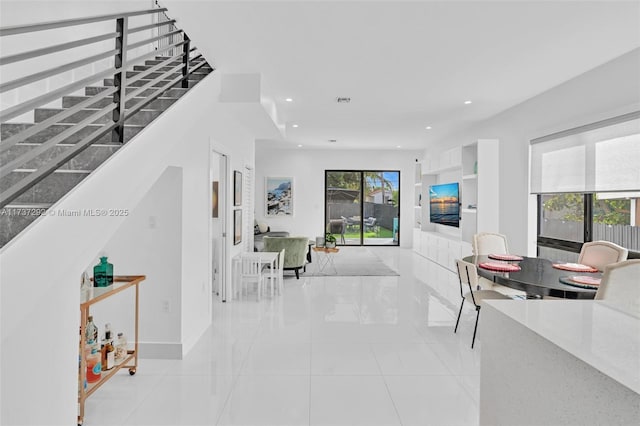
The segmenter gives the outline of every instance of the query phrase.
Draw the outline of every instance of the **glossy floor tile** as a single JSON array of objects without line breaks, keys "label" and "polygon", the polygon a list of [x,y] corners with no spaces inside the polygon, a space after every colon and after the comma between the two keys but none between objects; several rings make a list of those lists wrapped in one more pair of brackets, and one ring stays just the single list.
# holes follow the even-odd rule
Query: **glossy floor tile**
[{"label": "glossy floor tile", "polygon": [[253,297],[226,303],[214,302],[212,325],[183,360],[141,360],[135,377],[122,371],[87,400],[84,425],[244,425],[474,425],[478,423],[481,335],[477,337],[475,350],[470,347],[476,312],[464,309],[458,333],[452,333],[461,300],[454,274],[405,249],[390,247],[347,247],[343,250],[372,250],[391,268],[399,272],[400,276],[310,277],[286,277],[283,295],[263,298],[259,303]]},{"label": "glossy floor tile", "polygon": [[310,425],[361,425],[365,426],[380,425],[401,425],[399,417],[382,376],[311,376],[311,390]]}]

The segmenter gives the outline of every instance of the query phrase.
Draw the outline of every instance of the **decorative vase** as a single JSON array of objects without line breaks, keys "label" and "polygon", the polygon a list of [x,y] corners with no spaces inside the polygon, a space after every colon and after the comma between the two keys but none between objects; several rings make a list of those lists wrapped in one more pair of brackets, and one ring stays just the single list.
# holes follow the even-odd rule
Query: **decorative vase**
[{"label": "decorative vase", "polygon": [[107,257],[103,255],[100,259],[100,263],[94,266],[93,271],[93,279],[95,287],[106,287],[110,286],[113,282],[113,265],[107,261]]}]

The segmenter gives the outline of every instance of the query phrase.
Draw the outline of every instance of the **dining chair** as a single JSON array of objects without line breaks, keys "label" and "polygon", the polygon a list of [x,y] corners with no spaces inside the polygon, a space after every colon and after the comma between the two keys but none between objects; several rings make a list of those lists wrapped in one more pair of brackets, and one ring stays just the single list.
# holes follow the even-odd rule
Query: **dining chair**
[{"label": "dining chair", "polygon": [[595,297],[596,300],[604,300],[613,302],[634,316],[640,317],[640,259],[633,259],[611,264],[604,267],[604,273]]},{"label": "dining chair", "polygon": [[[273,289],[277,287],[277,294],[282,294],[283,286],[283,280],[285,249],[282,249],[278,254],[275,266],[275,280],[272,279],[271,274],[264,275],[263,279],[265,283],[265,288],[267,283],[270,285],[272,294],[274,293]],[[267,266],[268,269],[271,266]]]},{"label": "dining chair", "polygon": [[[497,233],[482,232],[473,235],[472,242],[472,253],[474,256],[495,254],[510,254],[507,241],[507,237],[505,235]],[[510,296],[526,297],[526,293],[500,285],[481,276],[479,280],[479,289],[489,289],[496,290]]]},{"label": "dining chair", "polygon": [[594,267],[603,272],[605,265],[621,262],[627,259],[628,253],[627,249],[608,241],[594,241],[592,242],[584,243],[580,252],[578,260],[578,263]]},{"label": "dining chair", "polygon": [[497,233],[482,232],[473,235],[472,244],[472,254],[475,255],[504,254],[510,254],[508,248],[507,239],[505,235]]},{"label": "dining chair", "polygon": [[263,278],[261,264],[258,256],[244,256],[241,260],[241,271],[240,275],[241,285],[241,289],[240,293],[242,297],[243,293],[248,295],[248,285],[252,283],[256,284],[257,301],[260,301],[261,295],[261,288],[263,284]]},{"label": "dining chair", "polygon": [[497,299],[510,299],[509,297],[493,290],[474,290],[478,284],[478,276],[475,264],[459,259],[456,261],[460,287],[460,293],[462,300],[454,331],[456,334],[465,300],[470,302],[474,305],[476,312],[476,318],[471,348],[473,349],[475,341],[482,300]]},{"label": "dining chair", "polygon": [[340,235],[341,243],[345,245],[345,234],[347,222],[342,219],[332,219],[327,226],[327,232],[330,232],[331,234]]}]

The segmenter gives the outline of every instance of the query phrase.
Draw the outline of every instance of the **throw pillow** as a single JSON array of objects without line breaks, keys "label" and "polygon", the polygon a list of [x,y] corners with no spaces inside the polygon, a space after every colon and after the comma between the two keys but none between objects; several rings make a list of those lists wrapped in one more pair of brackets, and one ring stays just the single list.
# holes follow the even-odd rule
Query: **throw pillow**
[{"label": "throw pillow", "polygon": [[261,233],[265,233],[269,231],[269,228],[267,224],[263,222],[259,223],[258,222],[259,229]]}]

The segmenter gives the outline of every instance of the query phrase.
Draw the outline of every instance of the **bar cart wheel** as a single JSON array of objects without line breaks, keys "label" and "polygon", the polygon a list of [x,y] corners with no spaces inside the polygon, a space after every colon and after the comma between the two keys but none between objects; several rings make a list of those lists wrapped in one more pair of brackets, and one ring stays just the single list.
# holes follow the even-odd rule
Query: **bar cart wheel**
[{"label": "bar cart wheel", "polygon": [[130,368],[129,370],[129,374],[133,376],[134,375],[136,374],[136,368]]}]

